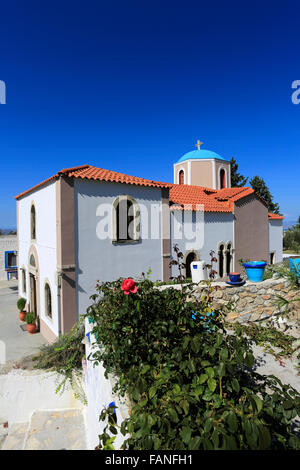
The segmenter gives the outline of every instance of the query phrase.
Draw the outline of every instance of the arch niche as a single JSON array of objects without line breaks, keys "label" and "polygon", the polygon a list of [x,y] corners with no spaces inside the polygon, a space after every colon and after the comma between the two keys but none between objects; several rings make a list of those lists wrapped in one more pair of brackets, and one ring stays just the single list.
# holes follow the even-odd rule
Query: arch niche
[{"label": "arch niche", "polygon": [[200,257],[197,251],[195,250],[190,250],[186,252],[184,257],[185,271],[185,278],[192,278],[191,265],[192,262],[195,261],[200,261]]},{"label": "arch niche", "polygon": [[28,261],[29,282],[28,297],[29,295],[28,301],[29,307],[29,311],[35,313],[37,321],[37,327],[39,332],[40,326],[40,286],[39,271],[39,267],[38,254],[35,246],[33,245],[29,248]]}]

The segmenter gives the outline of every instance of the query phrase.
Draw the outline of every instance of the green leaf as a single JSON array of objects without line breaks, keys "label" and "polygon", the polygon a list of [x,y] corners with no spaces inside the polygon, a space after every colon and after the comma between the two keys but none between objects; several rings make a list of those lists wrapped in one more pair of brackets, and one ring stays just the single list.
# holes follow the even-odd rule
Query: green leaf
[{"label": "green leaf", "polygon": [[211,367],[209,367],[205,369],[206,373],[210,378],[214,377],[214,369]]},{"label": "green leaf", "polygon": [[180,435],[182,438],[184,443],[187,444],[190,442],[192,431],[190,427],[184,426],[182,429],[181,433],[180,431]]},{"label": "green leaf", "polygon": [[239,383],[237,379],[235,378],[234,378],[231,383],[234,391],[237,393],[239,393],[240,389]]},{"label": "green leaf", "polygon": [[203,384],[208,378],[208,375],[206,374],[201,374],[199,378],[199,384]]},{"label": "green leaf", "polygon": [[219,364],[216,369],[217,374],[219,377],[223,377],[225,376],[226,368],[224,362],[223,362],[219,363]]},{"label": "green leaf", "polygon": [[149,396],[150,401],[155,395],[157,390],[156,387],[151,387],[149,390],[148,394]]},{"label": "green leaf", "polygon": [[262,410],[263,404],[262,400],[256,395],[253,395],[253,398],[255,402],[258,413]]},{"label": "green leaf", "polygon": [[200,448],[201,441],[201,437],[197,436],[195,437],[193,437],[190,442],[188,449],[191,450],[199,450]]},{"label": "green leaf", "polygon": [[150,370],[150,365],[146,364],[142,367],[141,374],[145,374],[146,372]]},{"label": "green leaf", "polygon": [[173,408],[169,408],[168,411],[168,415],[170,418],[172,422],[177,423],[178,423],[179,419],[178,418],[177,412]]},{"label": "green leaf", "polygon": [[223,348],[220,353],[220,356],[221,360],[226,361],[228,357],[228,350],[225,348]]},{"label": "green leaf", "polygon": [[238,423],[236,415],[233,411],[230,411],[227,417],[227,421],[229,426],[230,431],[234,433],[237,429],[238,427]]},{"label": "green leaf", "polygon": [[193,351],[197,354],[199,352],[200,348],[200,343],[197,337],[195,338],[193,338],[191,342],[191,346]]},{"label": "green leaf", "polygon": [[209,388],[211,392],[214,392],[216,388],[217,384],[216,380],[212,378],[209,378],[207,382]]}]

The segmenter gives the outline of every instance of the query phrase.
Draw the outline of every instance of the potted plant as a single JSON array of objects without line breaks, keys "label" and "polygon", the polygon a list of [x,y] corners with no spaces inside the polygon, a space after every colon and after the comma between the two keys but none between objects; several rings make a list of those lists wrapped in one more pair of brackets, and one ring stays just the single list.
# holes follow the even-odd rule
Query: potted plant
[{"label": "potted plant", "polygon": [[248,261],[244,263],[243,264],[243,265],[246,271],[249,281],[254,282],[261,282],[263,279],[265,268],[267,264],[265,261]]},{"label": "potted plant", "polygon": [[25,308],[26,302],[27,302],[25,298],[19,298],[17,302],[17,307],[19,311],[19,317],[20,321],[25,321],[26,316],[27,312],[26,313]]},{"label": "potted plant", "polygon": [[27,330],[30,334],[34,334],[36,331],[35,314],[32,312],[28,313],[27,312],[26,319],[27,326]]}]

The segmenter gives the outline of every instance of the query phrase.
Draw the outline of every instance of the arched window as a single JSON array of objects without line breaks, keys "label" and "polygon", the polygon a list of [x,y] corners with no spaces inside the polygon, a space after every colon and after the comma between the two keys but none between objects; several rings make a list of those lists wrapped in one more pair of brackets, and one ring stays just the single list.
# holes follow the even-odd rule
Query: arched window
[{"label": "arched window", "polygon": [[36,262],[35,258],[33,254],[31,254],[30,259],[30,265],[35,268],[36,268]]},{"label": "arched window", "polygon": [[50,287],[48,283],[46,283],[45,286],[45,313],[48,317],[52,318],[52,304],[51,291]]},{"label": "arched window", "polygon": [[26,272],[25,268],[23,268],[21,269],[22,277],[22,288],[24,295],[26,292]]},{"label": "arched window", "polygon": [[184,170],[180,170],[179,173],[179,184],[184,184]]},{"label": "arched window", "polygon": [[218,255],[218,273],[220,278],[222,278],[224,274],[224,245],[222,242],[219,246]]},{"label": "arched window", "polygon": [[220,189],[226,188],[226,174],[224,169],[222,168],[220,171]]},{"label": "arched window", "polygon": [[114,201],[113,208],[114,209],[113,216],[113,241],[115,242],[138,241],[139,239],[140,226],[139,225],[139,214],[138,205],[136,201],[129,196],[120,196]]},{"label": "arched window", "polygon": [[33,240],[37,239],[36,238],[36,212],[34,204],[33,203],[31,207],[30,220],[31,238]]}]

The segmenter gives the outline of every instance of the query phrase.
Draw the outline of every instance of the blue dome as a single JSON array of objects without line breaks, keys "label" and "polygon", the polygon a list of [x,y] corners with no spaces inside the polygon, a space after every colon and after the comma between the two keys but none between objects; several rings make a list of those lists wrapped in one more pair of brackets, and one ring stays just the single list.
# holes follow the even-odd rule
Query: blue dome
[{"label": "blue dome", "polygon": [[189,159],[211,159],[215,158],[216,159],[225,160],[225,159],[216,153],[212,151],[208,150],[204,150],[200,149],[201,150],[194,150],[189,152],[185,154],[179,159],[177,163],[179,163]]}]

